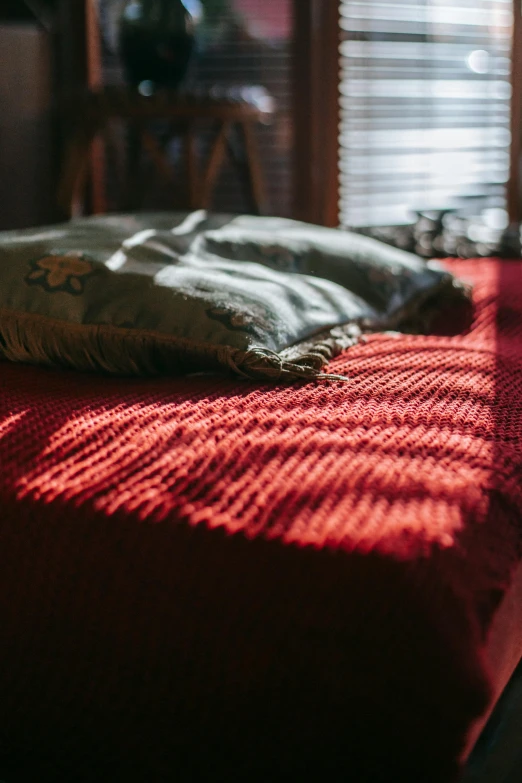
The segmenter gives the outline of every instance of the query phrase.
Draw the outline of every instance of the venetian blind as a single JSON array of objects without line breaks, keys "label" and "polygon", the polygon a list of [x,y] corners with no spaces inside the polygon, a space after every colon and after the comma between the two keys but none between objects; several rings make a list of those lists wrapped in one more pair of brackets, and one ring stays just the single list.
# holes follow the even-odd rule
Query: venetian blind
[{"label": "venetian blind", "polygon": [[495,221],[503,219],[509,170],[510,124],[510,53],[512,29],[512,1],[504,0],[344,0],[340,3],[341,23],[340,68],[340,223],[346,226],[397,225],[411,222],[415,211],[454,208],[473,214],[484,213]]}]

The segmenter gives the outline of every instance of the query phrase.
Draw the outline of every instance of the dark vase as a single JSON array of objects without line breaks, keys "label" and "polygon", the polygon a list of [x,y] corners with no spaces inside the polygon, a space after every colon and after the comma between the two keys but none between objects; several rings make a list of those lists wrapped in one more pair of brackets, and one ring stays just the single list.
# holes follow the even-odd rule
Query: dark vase
[{"label": "dark vase", "polygon": [[146,82],[149,88],[160,87],[176,88],[183,79],[187,71],[194,47],[193,20],[182,0],[128,0],[121,15],[119,32],[121,56],[128,82],[135,87]]}]

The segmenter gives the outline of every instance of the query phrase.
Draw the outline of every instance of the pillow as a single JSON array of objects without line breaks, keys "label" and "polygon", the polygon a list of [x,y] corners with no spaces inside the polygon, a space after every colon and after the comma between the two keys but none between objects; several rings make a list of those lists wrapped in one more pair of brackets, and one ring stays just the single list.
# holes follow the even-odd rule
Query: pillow
[{"label": "pillow", "polygon": [[230,369],[238,374],[259,379],[332,378],[322,372],[329,360],[359,339],[364,332],[404,328],[426,330],[426,319],[446,300],[462,305],[469,300],[469,292],[441,267],[361,235],[309,225],[286,219],[213,215],[200,211],[192,213],[99,216],[77,219],[62,225],[0,234],[0,356],[8,360],[125,374],[155,374]]}]

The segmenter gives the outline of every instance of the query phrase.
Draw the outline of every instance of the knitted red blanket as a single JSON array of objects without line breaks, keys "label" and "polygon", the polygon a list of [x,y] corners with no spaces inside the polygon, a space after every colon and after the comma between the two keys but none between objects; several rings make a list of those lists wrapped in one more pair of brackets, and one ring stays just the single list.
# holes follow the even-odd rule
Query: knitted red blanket
[{"label": "knitted red blanket", "polygon": [[492,621],[522,556],[522,263],[479,261],[451,263],[452,272],[475,281],[476,316],[470,331],[458,337],[374,336],[333,362],[331,371],[350,377],[350,383],[314,383],[272,388],[216,377],[153,380],[122,380],[4,364],[0,369],[0,757],[15,780],[30,779],[73,780],[130,779],[153,781],[318,779],[448,781],[456,773],[469,726],[489,706],[491,679],[484,653]]}]

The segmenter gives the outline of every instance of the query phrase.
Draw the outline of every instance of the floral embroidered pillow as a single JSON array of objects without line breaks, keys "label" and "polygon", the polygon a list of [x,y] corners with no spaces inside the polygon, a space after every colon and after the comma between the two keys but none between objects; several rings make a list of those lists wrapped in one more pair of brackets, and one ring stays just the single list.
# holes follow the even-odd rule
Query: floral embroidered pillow
[{"label": "floral embroidered pillow", "polygon": [[202,211],[193,213],[117,215],[78,219],[62,225],[0,234],[0,356],[12,360],[123,374],[149,374],[230,369],[244,376],[265,379],[326,377],[322,371],[330,358],[356,341],[364,331],[425,325],[425,315],[444,299],[465,306],[469,293],[443,269],[362,236],[282,219],[212,215]]},{"label": "floral embroidered pillow", "polygon": [[31,268],[25,278],[28,285],[42,286],[47,292],[65,291],[73,295],[83,294],[86,280],[96,272],[93,262],[78,251],[71,251],[62,255],[56,254],[51,254],[32,260],[29,264]]}]

